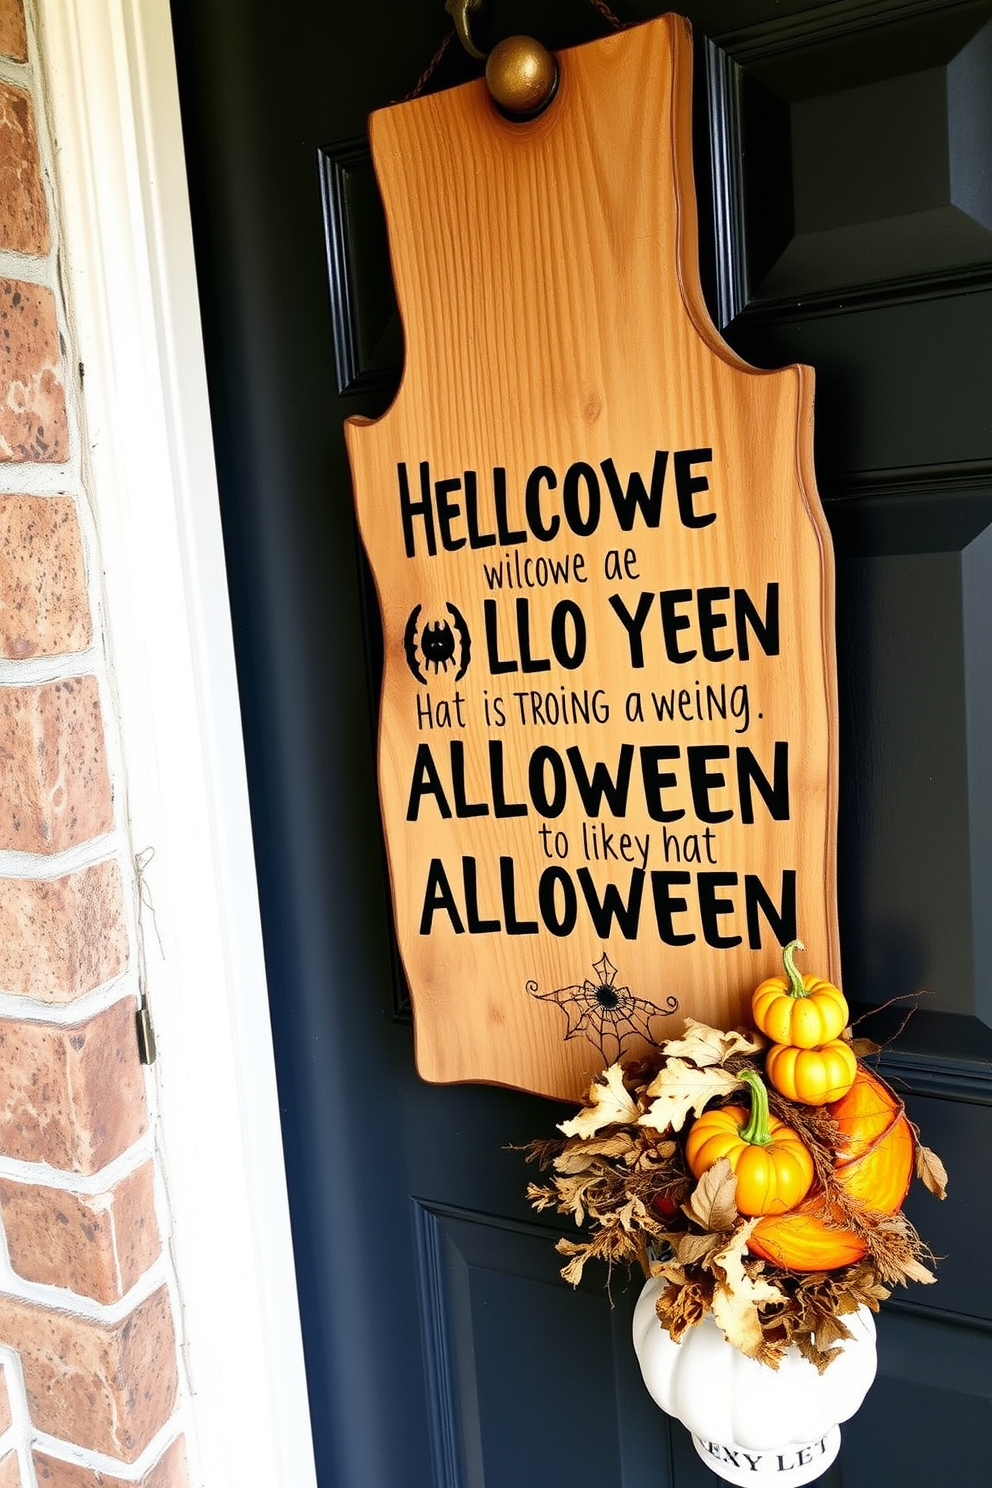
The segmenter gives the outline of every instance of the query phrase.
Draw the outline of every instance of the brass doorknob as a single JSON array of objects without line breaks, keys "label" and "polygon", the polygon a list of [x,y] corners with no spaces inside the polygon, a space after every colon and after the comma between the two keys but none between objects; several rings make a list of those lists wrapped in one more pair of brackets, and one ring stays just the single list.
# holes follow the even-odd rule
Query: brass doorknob
[{"label": "brass doorknob", "polygon": [[531,118],[542,111],[552,100],[558,87],[558,69],[553,55],[532,37],[512,36],[498,43],[489,54],[485,72],[487,85],[497,106],[511,118],[522,120]]}]

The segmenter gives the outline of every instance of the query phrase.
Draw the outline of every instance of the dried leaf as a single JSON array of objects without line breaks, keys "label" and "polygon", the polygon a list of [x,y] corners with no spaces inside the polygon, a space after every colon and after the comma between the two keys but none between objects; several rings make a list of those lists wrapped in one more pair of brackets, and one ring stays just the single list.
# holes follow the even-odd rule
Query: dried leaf
[{"label": "dried leaf", "polygon": [[662,1326],[666,1327],[674,1341],[678,1342],[687,1331],[701,1321],[710,1307],[712,1288],[707,1279],[702,1282],[672,1283],[656,1302],[656,1311]]},{"label": "dried leaf", "polygon": [[578,1286],[581,1280],[585,1263],[589,1258],[588,1252],[584,1250],[577,1254],[562,1268],[560,1273],[564,1280],[574,1287]]},{"label": "dried leaf", "polygon": [[610,1269],[616,1263],[628,1264],[641,1261],[641,1250],[636,1238],[618,1226],[614,1225],[593,1233],[587,1241],[573,1242],[563,1238],[556,1243],[557,1252],[573,1257],[561,1271],[563,1278],[574,1286],[578,1285],[586,1262],[592,1259],[603,1260]]},{"label": "dried leaf", "polygon": [[782,1289],[760,1276],[752,1277],[744,1267],[743,1256],[748,1240],[759,1220],[755,1217],[742,1224],[728,1243],[712,1255],[709,1265],[717,1279],[712,1301],[713,1316],[729,1342],[749,1357],[759,1357],[764,1340],[759,1308],[764,1305],[785,1303],[786,1297]]},{"label": "dried leaf", "polygon": [[684,1266],[691,1266],[703,1260],[720,1247],[723,1242],[720,1235],[709,1233],[702,1235],[683,1233],[668,1236],[669,1242],[679,1263]]},{"label": "dried leaf", "polygon": [[633,1148],[624,1160],[630,1166],[645,1170],[668,1164],[670,1159],[675,1156],[678,1149],[675,1142],[667,1140],[658,1142],[650,1142],[646,1137],[642,1146]]},{"label": "dried leaf", "polygon": [[568,1137],[590,1137],[610,1124],[632,1124],[638,1121],[638,1110],[623,1083],[623,1070],[619,1064],[613,1063],[590,1088],[589,1097],[591,1104],[582,1109],[574,1118],[559,1124],[559,1129]]},{"label": "dried leaf", "polygon": [[819,1312],[816,1317],[815,1338],[815,1345],[818,1352],[824,1354],[833,1349],[835,1345],[850,1340],[853,1336],[848,1328],[834,1314],[827,1312]]},{"label": "dried leaf", "polygon": [[706,1232],[717,1233],[732,1229],[739,1217],[736,1203],[737,1177],[727,1157],[722,1157],[703,1174],[689,1200],[687,1208],[692,1218],[696,1219]]},{"label": "dried leaf", "polygon": [[634,1142],[626,1132],[619,1132],[608,1136],[579,1142],[574,1145],[570,1144],[554,1159],[553,1166],[556,1172],[563,1174],[573,1174],[590,1170],[593,1166],[592,1159],[598,1157],[611,1157],[626,1156],[634,1147]]},{"label": "dried leaf", "polygon": [[911,1257],[903,1263],[902,1269],[905,1280],[912,1281],[925,1285],[934,1284],[937,1279],[935,1275],[917,1259]]},{"label": "dried leaf", "polygon": [[741,1083],[737,1077],[717,1065],[700,1070],[678,1058],[671,1058],[647,1088],[646,1095],[652,1099],[652,1105],[639,1119],[640,1124],[662,1132],[680,1130],[690,1111],[699,1115],[711,1099],[728,1094]]},{"label": "dried leaf", "polygon": [[821,1350],[812,1336],[807,1333],[798,1332],[792,1341],[797,1345],[801,1355],[816,1367],[819,1373],[824,1373],[829,1364],[842,1352],[839,1346],[826,1350]]},{"label": "dried leaf", "polygon": [[663,1045],[663,1051],[667,1057],[680,1057],[690,1060],[700,1069],[723,1064],[732,1053],[756,1053],[760,1046],[737,1031],[723,1032],[687,1016],[685,1023],[685,1031],[683,1039],[670,1041]]},{"label": "dried leaf", "polygon": [[948,1175],[943,1163],[939,1157],[932,1149],[917,1143],[916,1147],[915,1166],[916,1175],[937,1198],[942,1200],[946,1198]]},{"label": "dried leaf", "polygon": [[556,1190],[530,1183],[527,1189],[527,1197],[532,1206],[539,1211],[557,1206],[558,1199]]},{"label": "dried leaf", "polygon": [[557,1207],[561,1213],[571,1212],[577,1224],[584,1222],[590,1191],[595,1188],[599,1180],[599,1175],[595,1173],[581,1173],[574,1175],[562,1175],[556,1179],[555,1185],[557,1192]]},{"label": "dried leaf", "polygon": [[851,1038],[850,1043],[852,1051],[860,1060],[881,1053],[882,1045],[867,1037]]}]

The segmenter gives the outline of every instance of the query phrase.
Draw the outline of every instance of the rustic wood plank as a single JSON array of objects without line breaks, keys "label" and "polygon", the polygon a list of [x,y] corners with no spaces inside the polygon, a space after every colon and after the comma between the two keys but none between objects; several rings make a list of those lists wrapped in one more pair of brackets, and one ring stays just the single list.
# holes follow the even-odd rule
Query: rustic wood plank
[{"label": "rustic wood plank", "polygon": [[[360,528],[378,589],[385,647],[378,767],[397,933],[414,1005],[418,1069],[427,1080],[482,1080],[572,1099],[602,1062],[595,1027],[624,1031],[594,992],[604,951],[629,995],[660,1009],[640,1030],[672,1037],[687,1014],[726,1026],[744,1017],[749,989],[780,960],[769,902],[785,927],[791,873],[807,967],[839,980],[835,861],[836,729],[832,553],[811,467],[813,377],[809,369],[751,370],[718,339],[698,287],[690,148],[690,43],[684,22],[668,17],[560,55],[561,85],[552,107],[532,123],[511,124],[494,109],[482,81],[373,115],[371,145],[386,209],[407,357],[399,395],[381,420],[347,422]],[[581,795],[598,761],[615,786],[614,810]],[[596,930],[597,909],[612,881],[621,913]],[[632,472],[640,472],[646,497],[623,530]],[[588,983],[593,991],[557,1003],[533,995]],[[539,584],[552,562],[568,565],[568,582]],[[503,564],[501,589],[486,572]],[[649,526],[652,490],[661,515]]]}]

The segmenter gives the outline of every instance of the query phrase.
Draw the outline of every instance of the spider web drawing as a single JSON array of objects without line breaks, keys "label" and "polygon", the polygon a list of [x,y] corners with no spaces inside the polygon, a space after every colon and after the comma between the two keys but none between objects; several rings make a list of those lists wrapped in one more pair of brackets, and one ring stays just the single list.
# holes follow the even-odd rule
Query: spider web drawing
[{"label": "spider web drawing", "polygon": [[616,984],[618,970],[604,953],[598,962],[592,963],[596,978],[542,993],[536,980],[528,980],[526,990],[537,999],[558,1004],[567,1019],[566,1040],[581,1036],[597,1047],[607,1065],[617,1062],[626,1044],[638,1036],[651,1044],[657,1044],[651,1025],[655,1018],[669,1016],[679,1008],[676,996],[668,996],[663,1007],[633,995],[628,986]]}]

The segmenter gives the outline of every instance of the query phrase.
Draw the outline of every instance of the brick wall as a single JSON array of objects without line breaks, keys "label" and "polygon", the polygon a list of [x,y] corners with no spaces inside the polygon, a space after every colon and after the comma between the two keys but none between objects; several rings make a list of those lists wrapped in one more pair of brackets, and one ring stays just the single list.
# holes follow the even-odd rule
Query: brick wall
[{"label": "brick wall", "polygon": [[185,1488],[189,1481],[183,1427],[185,1408],[177,1342],[175,1286],[163,1241],[165,1212],[153,1138],[154,1086],[140,1060],[135,1028],[141,924],[106,656],[100,626],[99,559],[86,499],[80,369],[59,287],[60,242],[51,184],[39,60],[21,0],[0,0],[0,1488]]}]

